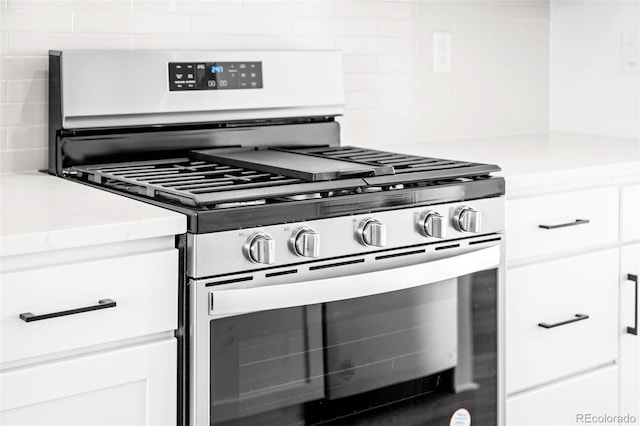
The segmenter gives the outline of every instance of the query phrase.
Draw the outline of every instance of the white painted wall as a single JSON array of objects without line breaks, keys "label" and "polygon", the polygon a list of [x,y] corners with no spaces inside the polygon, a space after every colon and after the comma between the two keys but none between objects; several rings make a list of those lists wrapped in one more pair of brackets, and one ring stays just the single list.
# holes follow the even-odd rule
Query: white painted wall
[{"label": "white painted wall", "polygon": [[[344,54],[346,113],[342,120],[344,143],[377,146],[384,144],[544,130],[548,129],[549,0],[477,0],[471,1],[435,0],[300,0],[294,1],[239,0],[0,0],[0,172],[44,168],[46,163],[47,49],[341,49]],[[433,31],[450,31],[453,37],[453,73],[432,73],[432,35]]]},{"label": "white painted wall", "polygon": [[[589,1],[567,0],[551,0],[551,11],[550,128],[554,130],[640,138],[640,73],[622,73],[622,34],[627,33],[640,37],[640,0],[617,1],[613,0]],[[640,58],[640,48],[636,57]]]}]

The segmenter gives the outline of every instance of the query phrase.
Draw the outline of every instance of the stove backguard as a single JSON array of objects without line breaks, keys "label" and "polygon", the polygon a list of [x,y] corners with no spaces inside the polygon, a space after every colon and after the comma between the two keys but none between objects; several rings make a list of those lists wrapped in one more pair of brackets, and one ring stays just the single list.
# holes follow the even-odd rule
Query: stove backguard
[{"label": "stove backguard", "polygon": [[333,118],[342,114],[344,101],[341,53],[336,51],[51,51],[49,57],[49,173],[61,175],[63,168],[74,165],[175,157],[190,150],[226,146],[280,146],[339,145],[339,126]]}]

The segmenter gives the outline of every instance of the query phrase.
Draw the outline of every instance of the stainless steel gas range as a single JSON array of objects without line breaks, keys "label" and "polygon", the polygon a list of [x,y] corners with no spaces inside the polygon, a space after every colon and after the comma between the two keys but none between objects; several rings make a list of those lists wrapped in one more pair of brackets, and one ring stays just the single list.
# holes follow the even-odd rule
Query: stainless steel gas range
[{"label": "stainless steel gas range", "polygon": [[69,52],[50,53],[50,173],[184,213],[188,218],[188,234],[176,240],[184,255],[179,338],[182,377],[179,422],[194,425],[490,425],[503,424],[502,334],[498,327],[503,297],[504,179],[492,175],[498,166],[413,156],[341,145],[337,117],[343,113],[341,54],[333,51]]}]

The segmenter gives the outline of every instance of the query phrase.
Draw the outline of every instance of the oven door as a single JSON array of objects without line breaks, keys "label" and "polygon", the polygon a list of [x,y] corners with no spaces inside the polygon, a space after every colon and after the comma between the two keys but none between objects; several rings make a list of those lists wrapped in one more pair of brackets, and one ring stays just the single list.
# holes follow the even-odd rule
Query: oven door
[{"label": "oven door", "polygon": [[494,239],[490,244],[463,247],[443,253],[409,250],[372,254],[331,262],[326,261],[194,283],[192,288],[196,309],[192,366],[194,400],[192,424],[231,425],[270,425],[373,424],[431,425],[448,424],[453,416],[473,416],[473,425],[497,425],[497,299],[501,245]]}]

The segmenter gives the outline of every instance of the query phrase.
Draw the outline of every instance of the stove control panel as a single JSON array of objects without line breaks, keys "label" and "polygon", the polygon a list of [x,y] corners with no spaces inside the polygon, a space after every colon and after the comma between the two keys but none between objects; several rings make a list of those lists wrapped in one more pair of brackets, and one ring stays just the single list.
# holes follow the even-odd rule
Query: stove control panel
[{"label": "stove control panel", "polygon": [[[296,222],[260,226],[253,228],[232,230],[203,234],[187,234],[188,248],[191,252],[187,268],[190,277],[199,278],[258,269],[270,266],[296,265],[318,260],[331,259],[405,247],[412,253],[422,245],[429,251],[441,250],[465,245],[464,241],[480,236],[486,236],[486,241],[495,241],[495,234],[504,232],[504,197],[495,197],[372,212]],[[212,259],[225,259],[222,261],[212,261]]]},{"label": "stove control panel", "polygon": [[260,89],[263,89],[262,62],[169,62],[168,67],[169,91],[208,90]]}]

